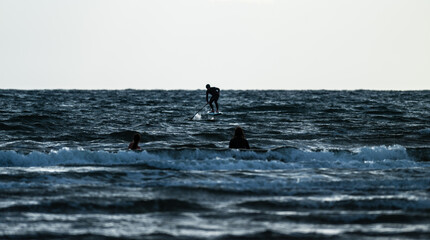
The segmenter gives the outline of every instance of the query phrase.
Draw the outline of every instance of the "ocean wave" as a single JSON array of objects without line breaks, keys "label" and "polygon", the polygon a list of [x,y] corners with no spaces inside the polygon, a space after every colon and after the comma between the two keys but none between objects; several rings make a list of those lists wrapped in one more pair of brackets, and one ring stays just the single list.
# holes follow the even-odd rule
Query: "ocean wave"
[{"label": "ocean wave", "polygon": [[151,168],[185,170],[260,170],[293,169],[326,168],[386,169],[428,166],[428,162],[416,158],[416,156],[428,160],[430,153],[429,149],[409,149],[395,144],[394,146],[380,146],[356,148],[347,151],[329,150],[312,151],[293,148],[283,148],[271,150],[251,150],[245,151],[226,149],[168,149],[146,150],[138,152],[130,151],[109,152],[105,151],[92,151],[81,148],[75,149],[64,148],[59,150],[53,150],[47,153],[34,151],[28,154],[24,154],[13,151],[0,151],[0,167],[56,166],[67,165],[97,165],[101,166],[120,165],[145,165]]},{"label": "ocean wave", "polygon": [[15,124],[8,124],[0,123],[0,130],[7,131],[31,131],[32,129],[32,128],[25,125]]},{"label": "ocean wave", "polygon": [[118,213],[131,213],[136,214],[136,213],[159,212],[194,211],[207,210],[199,204],[181,200],[173,199],[147,199],[131,200],[111,203],[103,199],[96,199],[92,198],[84,199],[80,199],[73,199],[46,201],[38,203],[24,204],[16,204],[5,207],[0,207],[0,212],[23,212],[58,213],[75,213],[79,212],[84,213],[97,213],[101,212]]},{"label": "ocean wave", "polygon": [[430,136],[430,128],[426,128],[426,129],[419,130],[419,133],[426,136]]},{"label": "ocean wave", "polygon": [[430,209],[430,202],[424,199],[410,199],[404,196],[390,197],[373,196],[369,195],[370,196],[360,196],[348,197],[348,199],[335,199],[329,200],[322,198],[314,197],[305,199],[301,198],[297,199],[290,199],[286,201],[264,200],[248,201],[238,204],[238,206],[253,210],[262,211],[293,211],[303,209],[313,209],[317,210],[321,209],[330,210],[359,211],[372,211],[376,209],[380,211],[413,210],[420,210],[425,211]]}]

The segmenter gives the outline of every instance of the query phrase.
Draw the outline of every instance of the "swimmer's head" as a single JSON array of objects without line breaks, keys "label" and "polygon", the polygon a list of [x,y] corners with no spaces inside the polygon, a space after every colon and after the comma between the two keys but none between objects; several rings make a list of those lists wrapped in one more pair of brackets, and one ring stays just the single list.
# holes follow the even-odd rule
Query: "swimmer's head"
[{"label": "swimmer's head", "polygon": [[238,125],[235,129],[234,138],[243,138],[243,139],[245,138],[243,129],[239,126]]},{"label": "swimmer's head", "polygon": [[137,143],[139,142],[141,138],[140,134],[136,133],[133,138],[134,142]]}]

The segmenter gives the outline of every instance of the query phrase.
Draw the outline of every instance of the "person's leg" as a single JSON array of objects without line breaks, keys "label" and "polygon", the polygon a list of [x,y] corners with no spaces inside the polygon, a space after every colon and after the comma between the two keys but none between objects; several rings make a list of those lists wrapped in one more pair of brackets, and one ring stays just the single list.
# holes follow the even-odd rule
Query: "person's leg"
[{"label": "person's leg", "polygon": [[216,107],[216,111],[219,112],[219,106],[217,101],[219,100],[217,99],[215,100],[214,100]]},{"label": "person's leg", "polygon": [[214,99],[214,100],[216,107],[216,111],[219,112],[219,108],[218,101],[219,96],[216,96]]},{"label": "person's leg", "polygon": [[214,101],[214,97],[211,97],[210,102],[209,100],[209,104],[211,108],[212,112],[214,112],[214,109],[212,104]]}]

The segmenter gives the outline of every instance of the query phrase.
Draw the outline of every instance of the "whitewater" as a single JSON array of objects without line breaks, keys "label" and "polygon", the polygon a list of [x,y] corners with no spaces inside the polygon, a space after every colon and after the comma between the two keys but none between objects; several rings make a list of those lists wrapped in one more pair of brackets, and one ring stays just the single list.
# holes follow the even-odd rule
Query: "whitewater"
[{"label": "whitewater", "polygon": [[[205,91],[123,90],[0,90],[0,193],[0,238],[5,239],[430,239],[430,91],[237,91],[221,89],[220,104],[222,116],[208,116],[206,108],[190,119],[205,103]],[[241,126],[251,146],[250,150],[227,149],[236,126]],[[126,148],[136,132],[141,134],[141,151],[131,151]]]}]

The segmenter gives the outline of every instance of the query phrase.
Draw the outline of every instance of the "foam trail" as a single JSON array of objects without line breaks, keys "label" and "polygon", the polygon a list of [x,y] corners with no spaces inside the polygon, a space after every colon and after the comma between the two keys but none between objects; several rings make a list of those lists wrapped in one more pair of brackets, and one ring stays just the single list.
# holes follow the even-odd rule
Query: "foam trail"
[{"label": "foam trail", "polygon": [[197,120],[197,121],[201,120],[201,116],[198,112],[194,117],[193,120]]}]

